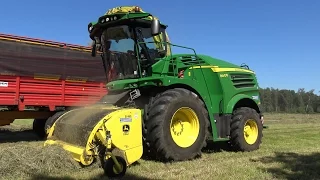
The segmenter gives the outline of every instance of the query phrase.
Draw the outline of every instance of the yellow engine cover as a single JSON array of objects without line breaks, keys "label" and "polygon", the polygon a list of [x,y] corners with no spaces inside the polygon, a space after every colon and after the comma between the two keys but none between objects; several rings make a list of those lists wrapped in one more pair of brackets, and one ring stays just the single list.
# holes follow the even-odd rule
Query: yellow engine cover
[{"label": "yellow engine cover", "polygon": [[142,134],[142,121],[141,110],[137,109],[122,109],[114,112],[110,113],[111,118],[106,121],[105,126],[111,133],[111,141],[112,145],[119,149],[124,151],[127,159],[128,165],[140,159],[143,153]]}]

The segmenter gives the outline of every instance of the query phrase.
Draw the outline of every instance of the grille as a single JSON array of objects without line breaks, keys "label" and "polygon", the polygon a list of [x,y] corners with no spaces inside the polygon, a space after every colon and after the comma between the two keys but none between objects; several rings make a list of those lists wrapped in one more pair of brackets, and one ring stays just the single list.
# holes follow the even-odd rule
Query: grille
[{"label": "grille", "polygon": [[234,87],[237,88],[247,88],[254,87],[255,85],[254,76],[253,78],[252,74],[231,74],[231,80],[233,84]]}]

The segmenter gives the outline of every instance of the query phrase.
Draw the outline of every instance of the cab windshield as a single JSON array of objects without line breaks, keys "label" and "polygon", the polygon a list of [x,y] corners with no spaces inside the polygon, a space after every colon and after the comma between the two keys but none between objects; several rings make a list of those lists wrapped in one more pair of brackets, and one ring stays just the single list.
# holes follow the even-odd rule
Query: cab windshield
[{"label": "cab windshield", "polygon": [[[121,25],[123,26],[110,27],[102,31],[101,38],[101,45],[102,57],[105,64],[105,68],[108,82],[116,80],[138,78],[145,75],[148,69],[156,60],[158,58],[162,57],[161,53],[166,49],[154,41],[156,40],[151,34],[151,28],[133,27],[126,25]],[[139,66],[139,62],[142,74],[140,76]],[[140,63],[138,60],[140,58]]]},{"label": "cab windshield", "polygon": [[103,31],[101,35],[102,55],[103,60],[106,65],[106,70],[108,82],[115,80],[132,78],[136,78],[138,74],[138,67],[137,60],[134,49],[135,49],[134,33],[133,29],[126,26],[120,26],[116,27],[111,27]]}]

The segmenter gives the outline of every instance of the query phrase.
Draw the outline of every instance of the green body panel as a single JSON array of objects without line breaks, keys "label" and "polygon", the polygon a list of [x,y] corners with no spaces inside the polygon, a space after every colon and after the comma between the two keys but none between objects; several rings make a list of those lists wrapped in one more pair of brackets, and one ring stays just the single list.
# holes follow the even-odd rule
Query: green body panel
[{"label": "green body panel", "polygon": [[[202,98],[208,110],[212,127],[212,132],[217,132],[215,124],[214,114],[223,114],[232,113],[237,102],[246,98],[256,102],[257,106],[259,103],[259,99],[255,99],[252,97],[259,96],[258,85],[257,80],[253,73],[243,72],[241,70],[246,70],[237,65],[207,56],[199,55],[197,56],[204,62],[195,62],[194,65],[186,65],[180,60],[175,60],[173,64],[176,64],[178,70],[177,71],[170,71],[170,61],[174,58],[188,56],[195,56],[192,54],[177,54],[160,60],[152,66],[153,74],[149,77],[134,79],[120,80],[107,83],[108,90],[132,89],[147,86],[166,86],[183,87],[187,86],[189,87]],[[240,74],[238,75],[246,74],[252,77],[254,85],[252,87],[238,88],[234,87],[231,78],[231,74]],[[232,71],[214,72],[213,66],[217,66],[220,68],[238,68],[239,71]],[[178,78],[178,71],[181,68],[186,68],[184,72],[184,78]],[[216,133],[213,133],[213,140],[224,140],[226,139],[219,139]],[[196,66],[201,65],[201,68]]]},{"label": "green body panel", "polygon": [[[256,90],[252,91],[246,91],[243,93],[241,93],[237,94],[230,99],[226,104],[224,107],[225,109],[225,113],[232,113],[232,112],[234,109],[234,105],[242,99],[252,99],[253,96],[257,96],[257,98],[259,94],[258,94]],[[259,99],[253,99],[253,100],[258,106],[260,103]]]},{"label": "green body panel", "polygon": [[[156,61],[151,68],[151,73],[146,76],[136,79],[128,79],[112,81],[107,83],[107,87],[109,91],[113,91],[127,89],[133,89],[145,87],[186,87],[199,95],[204,102],[209,113],[212,128],[213,140],[217,141],[222,140],[227,140],[218,137],[216,124],[214,115],[219,114],[231,114],[239,101],[246,99],[254,104],[254,107],[259,107],[259,89],[256,77],[254,72],[246,68],[218,59],[203,55],[199,55],[195,54],[170,54],[163,58],[156,59]],[[150,20],[150,13],[122,13],[119,19],[142,18],[147,18]],[[168,43],[170,42],[163,42],[172,46],[178,46]],[[183,74],[183,77],[178,73]],[[98,21],[102,20],[100,17]],[[113,14],[108,13],[112,16]]]}]

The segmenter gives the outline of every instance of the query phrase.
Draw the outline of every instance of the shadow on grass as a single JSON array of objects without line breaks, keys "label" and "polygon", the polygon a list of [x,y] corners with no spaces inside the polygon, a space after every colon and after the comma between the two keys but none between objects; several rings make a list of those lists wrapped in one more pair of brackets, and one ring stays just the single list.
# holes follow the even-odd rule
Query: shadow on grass
[{"label": "shadow on grass", "polygon": [[42,140],[34,133],[34,131],[29,129],[25,130],[18,130],[20,131],[15,130],[15,131],[8,129],[0,129],[0,143],[10,143],[24,141],[38,141]]},{"label": "shadow on grass", "polygon": [[[126,175],[124,177],[120,178],[109,178],[102,174],[100,175],[94,176],[96,177],[92,177],[88,180],[106,180],[110,179],[133,180],[149,180],[151,179],[135,175],[130,173],[126,173]],[[32,177],[31,180],[77,180],[80,178],[72,178],[67,176],[63,177],[51,177],[47,175],[45,175],[37,174]]]},{"label": "shadow on grass", "polygon": [[219,142],[215,142],[209,141],[208,143],[207,141],[207,146],[204,148],[203,148],[202,152],[205,153],[209,153],[207,154],[213,153],[227,151],[229,152],[233,150],[232,149],[228,143],[228,142],[223,141]]},{"label": "shadow on grass", "polygon": [[320,179],[320,153],[314,153],[309,155],[305,155],[294,153],[288,153],[278,152],[274,154],[276,156],[264,157],[257,160],[251,160],[253,161],[257,161],[261,162],[265,164],[272,163],[281,163],[281,167],[279,168],[272,167],[263,169],[270,173],[272,173],[275,178],[286,179]]},{"label": "shadow on grass", "polygon": [[[232,152],[233,151],[228,142],[216,142],[208,141],[207,144],[207,146],[202,149],[202,153],[205,154],[211,154],[225,151],[230,152]],[[156,157],[156,154],[152,153],[145,149],[143,155],[141,159],[145,161],[157,162],[162,163],[168,163],[170,164],[175,162],[173,161],[167,161]],[[199,156],[192,160],[195,160],[200,158],[201,160],[201,156]],[[133,165],[139,165],[139,163],[135,164]]]}]

